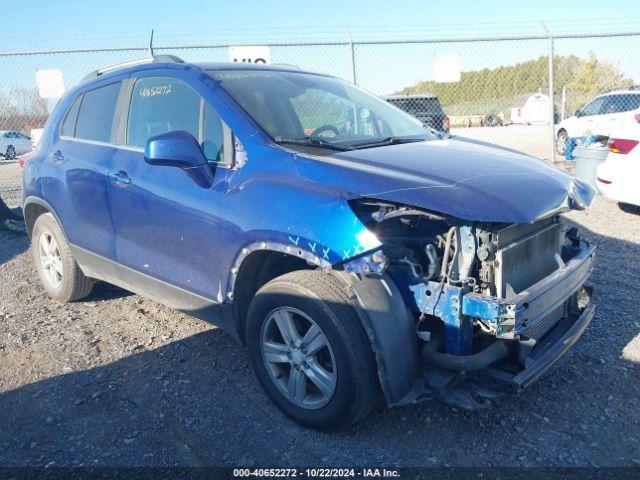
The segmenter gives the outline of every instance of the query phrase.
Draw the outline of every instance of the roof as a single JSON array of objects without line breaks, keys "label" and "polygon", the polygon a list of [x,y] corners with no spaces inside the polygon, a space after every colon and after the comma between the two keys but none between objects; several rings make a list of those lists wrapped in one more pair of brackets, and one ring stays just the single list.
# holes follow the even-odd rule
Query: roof
[{"label": "roof", "polygon": [[612,89],[597,96],[604,96],[618,94],[640,94],[640,85],[630,85],[632,86],[621,87]]},{"label": "roof", "polygon": [[227,62],[195,62],[190,64],[205,70],[252,70],[275,71],[288,71],[300,73],[320,74],[316,72],[306,71],[292,65],[278,64],[259,64],[249,63]]},{"label": "roof", "polygon": [[404,95],[389,95],[382,97],[387,100],[400,99],[411,99],[432,98],[436,98],[438,97],[434,94],[429,92],[424,92],[420,94]]},{"label": "roof", "polygon": [[292,65],[276,64],[261,64],[230,62],[185,62],[178,57],[171,55],[159,55],[135,59],[112,65],[93,71],[83,78],[80,84],[101,78],[107,78],[113,75],[131,72],[148,70],[150,66],[156,67],[162,67],[185,68],[192,66],[206,71],[219,70],[252,70],[275,71],[285,71],[318,75],[324,75],[320,73],[301,70],[297,67]]}]

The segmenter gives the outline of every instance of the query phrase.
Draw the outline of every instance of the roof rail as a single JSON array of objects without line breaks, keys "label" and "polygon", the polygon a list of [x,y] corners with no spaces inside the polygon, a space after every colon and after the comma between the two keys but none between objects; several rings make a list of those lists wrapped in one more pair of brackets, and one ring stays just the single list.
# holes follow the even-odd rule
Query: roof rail
[{"label": "roof rail", "polygon": [[640,90],[640,84],[631,84],[633,85],[621,86],[612,88],[604,92],[605,94],[608,93],[616,91],[625,90],[631,90],[635,91],[636,90]]},{"label": "roof rail", "polygon": [[301,67],[297,66],[299,65],[284,63],[275,63],[270,65],[273,67],[281,67],[299,70],[301,70]]},{"label": "roof rail", "polygon": [[105,73],[132,66],[153,63],[185,63],[182,59],[173,55],[155,55],[127,61],[101,68],[90,73],[83,78],[82,81],[92,78],[95,78]]}]

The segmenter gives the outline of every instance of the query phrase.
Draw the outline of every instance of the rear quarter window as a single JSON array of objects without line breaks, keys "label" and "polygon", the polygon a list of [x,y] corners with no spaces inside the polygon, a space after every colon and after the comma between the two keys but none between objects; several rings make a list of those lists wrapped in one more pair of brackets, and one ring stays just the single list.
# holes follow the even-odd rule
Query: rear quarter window
[{"label": "rear quarter window", "polygon": [[640,108],[640,94],[614,94],[607,96],[607,100],[604,107],[604,113],[614,113],[625,112],[638,109]]},{"label": "rear quarter window", "polygon": [[114,113],[120,89],[121,82],[117,82],[85,92],[83,96],[78,115],[75,131],[75,137],[90,140],[104,142],[110,142],[113,122]]},{"label": "rear quarter window", "polygon": [[62,123],[60,131],[60,135],[64,136],[73,137],[75,132],[75,126],[79,108],[81,99],[81,96],[78,96],[74,101],[68,110],[66,114]]}]

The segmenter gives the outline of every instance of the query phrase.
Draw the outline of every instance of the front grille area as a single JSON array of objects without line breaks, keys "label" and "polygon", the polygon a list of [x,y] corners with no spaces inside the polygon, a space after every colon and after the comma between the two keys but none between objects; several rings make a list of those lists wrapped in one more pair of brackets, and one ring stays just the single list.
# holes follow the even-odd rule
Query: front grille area
[{"label": "front grille area", "polygon": [[560,251],[561,245],[560,240],[561,228],[559,222],[555,219],[543,221],[533,225],[513,225],[497,233],[499,246],[496,255],[498,265],[496,271],[496,291],[499,298],[510,298],[526,289],[552,273],[559,268],[556,256]]},{"label": "front grille area", "polygon": [[566,302],[538,321],[530,325],[525,324],[519,331],[520,335],[537,340],[541,338],[561,319],[566,315]]}]

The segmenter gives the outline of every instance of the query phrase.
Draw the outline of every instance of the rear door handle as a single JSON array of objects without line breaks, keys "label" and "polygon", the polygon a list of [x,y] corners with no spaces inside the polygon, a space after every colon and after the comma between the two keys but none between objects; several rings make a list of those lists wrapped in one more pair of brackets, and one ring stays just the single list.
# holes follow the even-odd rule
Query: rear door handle
[{"label": "rear door handle", "polygon": [[125,186],[131,183],[131,179],[128,177],[127,173],[123,171],[118,171],[120,172],[110,174],[109,176],[113,181],[121,186]]},{"label": "rear door handle", "polygon": [[56,150],[52,155],[53,160],[57,162],[61,162],[64,161],[64,156],[60,150]]}]

